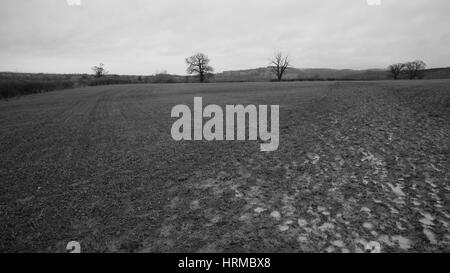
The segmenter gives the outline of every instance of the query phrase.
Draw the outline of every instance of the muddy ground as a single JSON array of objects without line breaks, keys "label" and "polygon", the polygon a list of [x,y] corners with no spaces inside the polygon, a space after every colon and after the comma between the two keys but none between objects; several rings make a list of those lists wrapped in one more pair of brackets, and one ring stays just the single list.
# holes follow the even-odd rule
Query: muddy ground
[{"label": "muddy ground", "polygon": [[[362,252],[367,242],[378,241],[384,252],[450,252],[450,80],[435,81],[286,83],[262,83],[131,85],[83,88],[32,95],[0,102],[0,252],[65,252],[66,244],[73,240],[80,241],[83,252]],[[258,142],[174,142],[170,135],[172,106],[183,103],[192,105],[194,95],[203,97],[203,104],[280,104],[280,146],[277,152],[261,153]]]}]

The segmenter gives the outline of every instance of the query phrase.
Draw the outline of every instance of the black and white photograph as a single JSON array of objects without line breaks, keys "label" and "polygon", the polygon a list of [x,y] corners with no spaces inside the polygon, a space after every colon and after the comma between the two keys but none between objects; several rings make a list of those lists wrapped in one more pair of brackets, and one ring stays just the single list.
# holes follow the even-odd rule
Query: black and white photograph
[{"label": "black and white photograph", "polygon": [[[307,254],[450,253],[450,0],[43,0],[0,0],[0,253],[92,253],[183,254],[170,267],[205,271],[234,268],[268,269],[277,263],[268,254]],[[196,254],[215,255],[216,260],[196,259]],[[254,258],[241,258],[247,254],[255,254]]]}]

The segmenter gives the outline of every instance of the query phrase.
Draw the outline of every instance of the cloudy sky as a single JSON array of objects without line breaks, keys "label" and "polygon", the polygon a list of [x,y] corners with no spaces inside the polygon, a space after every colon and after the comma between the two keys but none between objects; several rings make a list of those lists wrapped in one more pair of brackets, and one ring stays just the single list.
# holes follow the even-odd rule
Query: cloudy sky
[{"label": "cloudy sky", "polygon": [[205,52],[212,60],[211,65],[218,71],[262,67],[268,65],[270,57],[276,50],[290,53],[293,66],[304,68],[384,68],[390,63],[422,58],[430,67],[450,66],[450,0],[381,0],[381,5],[369,6],[365,0],[157,0],[81,0],[81,5],[68,5],[79,0],[0,0],[0,71],[76,73],[90,73],[90,67],[102,61],[111,73],[122,74],[151,74],[166,69],[169,73],[186,74],[184,58],[196,52]]}]

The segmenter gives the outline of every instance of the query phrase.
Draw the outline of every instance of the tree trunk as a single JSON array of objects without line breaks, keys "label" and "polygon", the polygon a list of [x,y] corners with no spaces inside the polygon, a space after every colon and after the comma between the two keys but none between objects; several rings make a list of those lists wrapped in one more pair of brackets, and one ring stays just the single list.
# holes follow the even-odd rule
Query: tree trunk
[{"label": "tree trunk", "polygon": [[277,76],[279,82],[283,81],[282,80],[282,73],[279,72]]},{"label": "tree trunk", "polygon": [[204,74],[205,73],[200,73],[200,82],[203,83],[204,81],[204,77],[205,79]]}]

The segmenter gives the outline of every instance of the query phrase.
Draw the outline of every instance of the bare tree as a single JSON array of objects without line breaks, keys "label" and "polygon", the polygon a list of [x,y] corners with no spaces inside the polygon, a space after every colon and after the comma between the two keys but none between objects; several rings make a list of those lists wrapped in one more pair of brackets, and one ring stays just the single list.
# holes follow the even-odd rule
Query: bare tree
[{"label": "bare tree", "polygon": [[205,54],[201,53],[198,53],[190,57],[185,60],[188,66],[187,71],[190,75],[195,73],[199,75],[200,82],[204,82],[206,78],[206,76],[213,72],[215,70],[210,66],[209,65],[210,59]]},{"label": "bare tree", "polygon": [[395,81],[396,80],[397,80],[400,74],[404,69],[406,65],[403,63],[397,63],[389,66],[388,68],[391,74],[393,75]]},{"label": "bare tree", "polygon": [[271,68],[272,72],[276,75],[278,81],[281,81],[284,73],[287,68],[288,68],[290,61],[288,56],[287,55],[285,56],[280,52],[278,53],[276,53],[271,62]]},{"label": "bare tree", "polygon": [[417,60],[415,61],[406,63],[405,66],[406,67],[410,80],[415,79],[420,76],[420,72],[425,69],[427,65],[422,61],[421,60]]},{"label": "bare tree", "polygon": [[97,66],[95,66],[91,68],[94,73],[94,76],[98,78],[99,78],[107,74],[108,72],[105,70],[104,65],[105,64],[101,63]]}]

